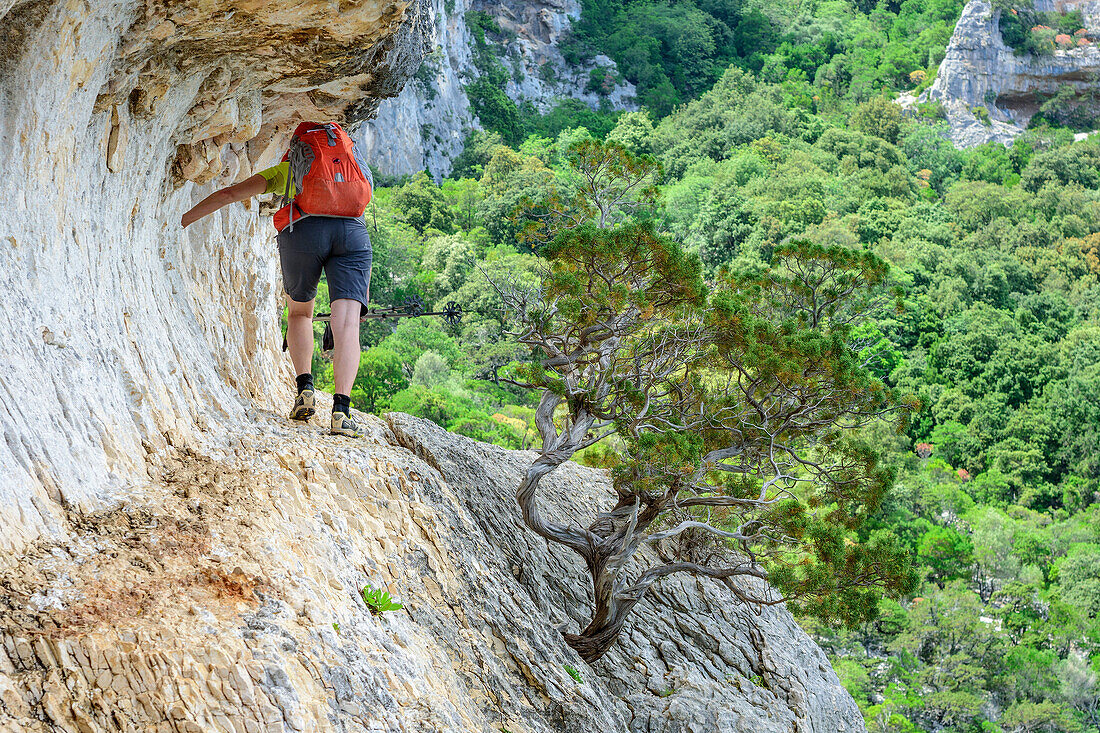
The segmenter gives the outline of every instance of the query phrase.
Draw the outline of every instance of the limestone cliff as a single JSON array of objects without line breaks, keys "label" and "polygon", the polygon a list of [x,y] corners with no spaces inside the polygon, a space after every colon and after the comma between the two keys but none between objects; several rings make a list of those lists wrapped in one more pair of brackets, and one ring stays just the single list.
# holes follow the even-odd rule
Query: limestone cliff
[{"label": "limestone cliff", "polygon": [[[1100,48],[1094,45],[1066,50],[1055,50],[1051,56],[1017,55],[1003,43],[999,29],[1000,12],[986,0],[970,0],[963,10],[929,96],[944,105],[954,142],[961,147],[969,147],[993,140],[1006,144],[1022,131],[1040,106],[1043,95],[1050,97],[1063,85],[1069,84],[1081,91],[1091,90],[1100,71]],[[1080,9],[1087,27],[1094,35],[1100,31],[1100,3],[1095,0],[1035,0],[1034,9],[1044,11],[1066,11]],[[980,107],[988,111],[988,122],[980,120],[973,110]]]},{"label": "limestone cliff", "polygon": [[146,475],[146,453],[193,440],[200,429],[231,430],[249,403],[271,405],[287,369],[280,358],[272,227],[252,212],[236,206],[183,232],[178,225],[180,214],[210,190],[278,160],[295,120],[319,116],[358,118],[371,112],[382,97],[396,93],[421,60],[426,20],[419,0],[310,0],[148,3],[124,0],[9,0],[0,19],[0,199],[5,203],[0,222],[0,329],[6,335],[0,381],[4,440],[0,442],[0,503],[7,519],[0,527],[0,547],[12,548],[41,534],[62,531],[60,508],[94,508]]},{"label": "limestone cliff", "polygon": [[[819,650],[780,608],[756,615],[716,584],[688,579],[668,580],[636,615],[623,639],[593,670],[565,645],[554,624],[578,628],[585,605],[587,577],[577,558],[526,533],[514,508],[514,487],[531,454],[507,451],[455,436],[416,418],[392,414],[389,424],[368,418],[372,438],[359,445],[257,411],[245,437],[149,455],[149,479],[132,499],[114,508],[64,514],[65,539],[38,541],[1,573],[0,729],[17,731],[80,730],[279,731],[420,731],[435,733],[642,731],[839,733],[864,729],[858,712]],[[610,502],[614,495],[599,473],[569,464],[546,486],[555,503]],[[356,594],[366,584],[388,588],[405,608],[374,618]],[[695,621],[700,615],[721,621],[700,634]]]},{"label": "limestone cliff", "polygon": [[[5,335],[0,391],[0,726],[4,733],[155,731],[386,731],[462,733],[580,731],[862,731],[859,714],[823,656],[781,608],[754,614],[717,585],[686,579],[665,582],[656,595],[666,614],[647,603],[615,650],[590,670],[566,646],[554,624],[577,628],[588,583],[575,559],[536,540],[520,526],[511,493],[526,455],[477,444],[407,416],[368,420],[371,436],[361,443],[326,436],[319,426],[288,425],[290,370],[279,348],[278,281],[270,223],[253,208],[233,206],[183,231],[178,217],[207,192],[275,160],[290,127],[302,116],[359,120],[402,86],[425,51],[426,6],[383,0],[179,0],[4,0],[0,5],[0,191],[0,327]],[[548,484],[565,502],[604,502],[612,496],[600,473],[570,465]],[[374,617],[358,595],[367,584],[388,588],[405,608]],[[692,617],[720,618],[714,633],[698,634]]]},{"label": "limestone cliff", "polygon": [[359,128],[358,139],[372,164],[384,173],[402,175],[429,169],[436,176],[449,173],[451,161],[461,153],[466,137],[477,125],[463,86],[473,70],[473,41],[464,16],[469,9],[469,0],[432,0],[431,12],[435,21],[432,27],[431,49],[414,78],[402,90],[398,96],[381,104],[375,117]]},{"label": "limestone cliff", "polygon": [[[618,76],[614,62],[602,54],[580,66],[567,63],[557,45],[572,21],[580,17],[580,0],[524,0],[506,3],[487,0],[432,0],[432,11],[435,21],[431,52],[415,77],[396,98],[381,103],[376,117],[361,126],[359,135],[372,162],[384,173],[401,175],[427,170],[437,177],[448,174],[470,131],[480,127],[463,87],[480,75],[474,57],[474,38],[467,24],[468,12],[486,13],[502,29],[501,38],[487,40],[490,47],[510,73],[505,92],[517,103],[528,102],[545,114],[563,98],[579,99],[594,109],[603,104],[612,109],[636,109],[634,85]],[[590,89],[590,73],[597,68],[606,69],[607,89]]]}]

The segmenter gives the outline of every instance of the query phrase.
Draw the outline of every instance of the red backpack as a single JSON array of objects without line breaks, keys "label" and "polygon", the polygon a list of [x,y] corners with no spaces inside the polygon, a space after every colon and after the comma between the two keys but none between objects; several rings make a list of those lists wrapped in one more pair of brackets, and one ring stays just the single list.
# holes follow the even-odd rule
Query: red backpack
[{"label": "red backpack", "polygon": [[[284,196],[285,205],[275,214],[274,225],[279,232],[288,226],[293,230],[293,222],[308,216],[320,216],[346,218],[360,218],[371,200],[373,185],[371,173],[361,152],[344,130],[336,123],[302,122],[293,133],[289,149],[282,160],[289,163],[287,187]],[[292,199],[289,195],[292,180],[296,194]]]}]

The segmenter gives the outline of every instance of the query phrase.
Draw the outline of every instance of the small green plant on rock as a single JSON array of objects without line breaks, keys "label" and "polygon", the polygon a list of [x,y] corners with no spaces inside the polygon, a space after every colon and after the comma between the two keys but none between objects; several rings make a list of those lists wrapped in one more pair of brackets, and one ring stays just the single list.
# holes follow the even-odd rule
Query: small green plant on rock
[{"label": "small green plant on rock", "polygon": [[577,669],[570,665],[566,664],[567,665],[563,665],[566,672],[579,684],[584,684],[581,676]]},{"label": "small green plant on rock", "polygon": [[934,119],[946,119],[946,111],[942,103],[938,101],[931,101],[917,104],[917,112],[919,116]]},{"label": "small green plant on rock", "polygon": [[361,591],[363,600],[374,615],[380,615],[385,612],[398,610],[404,607],[401,604],[394,602],[389,593],[383,589],[374,589],[369,583]]}]

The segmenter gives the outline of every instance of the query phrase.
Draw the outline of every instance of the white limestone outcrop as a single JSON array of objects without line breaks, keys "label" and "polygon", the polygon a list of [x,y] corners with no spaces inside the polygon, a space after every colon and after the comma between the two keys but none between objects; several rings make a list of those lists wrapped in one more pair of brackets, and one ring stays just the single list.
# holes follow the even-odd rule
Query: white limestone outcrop
[{"label": "white limestone outcrop", "polygon": [[[586,571],[577,557],[526,532],[514,505],[514,486],[534,455],[473,442],[413,417],[365,418],[370,437],[358,443],[325,435],[319,426],[296,426],[266,410],[255,410],[238,437],[204,435],[201,447],[159,450],[148,457],[149,480],[126,503],[92,512],[66,512],[66,538],[35,543],[0,567],[0,730],[16,733],[142,731],[384,731],[416,733],[618,733],[863,732],[862,718],[821,652],[782,608],[765,609],[758,615],[719,584],[684,577],[666,580],[637,610],[619,643],[592,668],[565,644],[557,628],[580,629],[589,591]],[[603,472],[568,464],[545,481],[549,503],[560,511],[615,499]],[[387,589],[404,608],[373,616],[359,595],[365,586]]]},{"label": "white limestone outcrop", "polygon": [[[991,141],[1008,143],[1023,131],[1045,98],[1053,96],[1062,85],[1070,85],[1081,91],[1091,91],[1100,68],[1100,47],[1094,45],[1066,50],[1056,50],[1049,56],[1016,55],[1002,40],[999,28],[1000,12],[987,0],[970,0],[965,7],[955,29],[928,96],[943,104],[951,130],[952,141],[959,147],[970,147]],[[1086,26],[1095,34],[1100,32],[1100,3],[1096,0],[1035,0],[1034,9],[1044,11],[1081,10]],[[988,111],[988,122],[979,119],[974,110],[981,107]]]},{"label": "white limestone outcrop", "polygon": [[469,132],[478,127],[464,89],[473,68],[473,41],[464,16],[469,10],[469,0],[432,0],[431,10],[434,20],[430,50],[416,74],[397,96],[380,104],[376,116],[359,127],[357,138],[372,163],[383,173],[399,175],[428,170],[437,176],[448,174],[452,162],[461,152]]},{"label": "white limestone outcrop", "polygon": [[325,0],[147,3],[136,0],[25,0],[4,4],[0,40],[0,196],[5,203],[0,222],[0,329],[6,334],[0,378],[0,464],[1,548],[12,549],[44,533],[61,532],[58,508],[93,508],[144,477],[146,453],[193,439],[197,428],[230,425],[249,403],[270,404],[286,371],[278,351],[277,282],[271,225],[246,208],[233,207],[185,231],[179,228],[179,215],[216,185],[238,180],[276,161],[296,120],[320,116],[359,117],[371,113],[382,97],[396,93],[422,57],[424,19],[419,1],[362,0],[336,4]]},{"label": "white limestone outcrop", "polygon": [[[370,437],[357,443],[285,420],[292,376],[280,345],[277,272],[271,223],[252,206],[232,206],[182,231],[180,214],[212,190],[278,159],[290,128],[302,117],[362,118],[416,69],[427,21],[420,4],[379,0],[178,0],[6,0],[0,3],[0,272],[2,351],[0,405],[0,731],[16,733],[403,731],[433,733],[547,733],[559,731],[859,731],[863,722],[823,656],[782,608],[752,614],[719,586],[683,579],[665,584],[636,620],[616,650],[591,670],[572,653],[553,624],[577,625],[588,583],[575,559],[541,543],[519,525],[512,491],[526,455],[475,443],[410,417],[368,418]],[[613,496],[600,473],[570,465],[547,488],[586,503]],[[376,617],[359,594],[366,585],[388,588],[405,608]],[[721,620],[705,635],[693,630],[700,613]]]}]

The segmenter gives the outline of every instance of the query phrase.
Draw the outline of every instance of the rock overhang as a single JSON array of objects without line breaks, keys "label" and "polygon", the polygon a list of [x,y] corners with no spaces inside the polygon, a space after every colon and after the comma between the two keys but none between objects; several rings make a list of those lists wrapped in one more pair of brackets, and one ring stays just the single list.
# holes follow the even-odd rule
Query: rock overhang
[{"label": "rock overhang", "polygon": [[[421,4],[295,1],[142,3],[129,0],[0,1],[1,47],[19,49],[0,76],[1,198],[8,208],[0,221],[0,331],[6,334],[0,398],[0,728],[17,731],[220,730],[514,731],[755,729],[862,730],[859,714],[818,650],[783,611],[767,610],[762,626],[714,589],[679,581],[662,594],[677,612],[633,633],[606,687],[594,672],[578,685],[563,667],[580,665],[551,624],[576,617],[586,589],[579,568],[519,530],[507,471],[525,457],[459,438],[413,418],[371,419],[367,444],[354,446],[283,420],[291,376],[279,349],[278,284],[270,226],[252,208],[232,207],[182,231],[178,215],[211,190],[274,160],[283,134],[297,118],[325,113],[357,120],[416,67]],[[316,23],[338,15],[390,25],[361,33],[372,60],[349,58],[329,29],[303,28],[287,35],[291,50],[277,47],[257,8]],[[373,620],[356,596],[365,581],[391,584],[416,618]],[[678,630],[685,613],[713,609],[727,620],[712,644],[700,649]],[[602,491],[592,472],[571,465],[561,476],[563,493]],[[413,454],[466,468],[446,476]],[[654,694],[675,683],[680,697]],[[516,578],[509,559],[526,562]]]},{"label": "rock overhang", "polygon": [[0,526],[0,546],[27,541],[42,532],[61,531],[55,515],[66,506],[97,508],[141,485],[145,450],[194,440],[250,404],[265,404],[285,390],[276,312],[279,290],[270,225],[252,204],[229,208],[184,231],[178,225],[180,214],[212,188],[236,182],[277,161],[294,126],[302,119],[321,117],[352,124],[372,114],[381,99],[396,94],[424,57],[430,21],[424,0],[241,0],[237,2],[101,0],[0,1],[0,159],[6,172],[0,191],[8,205],[0,223],[0,291],[7,303],[0,320],[9,338],[0,390],[6,405],[52,405],[44,419],[11,407],[2,418],[0,497],[18,519]]},{"label": "rock overhang", "polygon": [[[970,147],[991,141],[1008,143],[1025,129],[1042,104],[1066,84],[1074,88],[1080,93],[1094,93],[1096,81],[1100,76],[1100,48],[1093,46],[1070,49],[1057,49],[1047,56],[1018,55],[1004,43],[999,30],[1000,11],[987,0],[970,0],[964,8],[928,96],[944,105],[953,141],[960,147]],[[1066,0],[1062,2],[1039,1],[1035,3],[1035,10],[1067,12],[1080,9],[1088,28],[1100,28],[1100,4],[1092,0]],[[989,121],[980,118],[974,111],[984,107]]]}]

